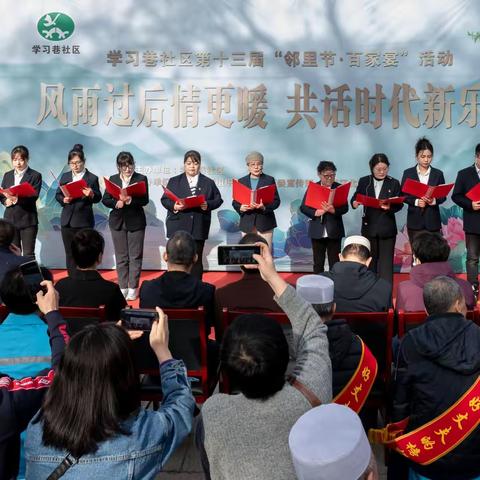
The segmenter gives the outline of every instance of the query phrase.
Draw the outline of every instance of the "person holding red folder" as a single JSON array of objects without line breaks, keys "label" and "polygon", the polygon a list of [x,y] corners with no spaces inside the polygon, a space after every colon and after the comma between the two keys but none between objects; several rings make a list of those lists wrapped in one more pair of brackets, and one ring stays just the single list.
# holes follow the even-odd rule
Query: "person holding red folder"
[{"label": "person holding red folder", "polygon": [[28,196],[13,195],[6,193],[0,194],[0,200],[5,207],[4,218],[16,226],[16,232],[13,244],[20,248],[22,255],[35,258],[35,244],[38,231],[38,217],[37,213],[36,202],[39,196],[42,184],[42,177],[40,173],[34,170],[29,167],[29,152],[26,146],[20,145],[13,148],[11,155],[13,169],[4,174],[1,184],[1,189],[6,189],[26,183],[33,187],[34,193]]},{"label": "person holding red folder", "polygon": [[221,195],[214,181],[200,172],[201,164],[201,154],[197,151],[191,150],[184,153],[184,173],[170,178],[166,188],[180,199],[193,196],[204,196],[204,202],[195,208],[187,208],[183,202],[172,200],[165,191],[160,202],[168,210],[166,221],[167,237],[171,238],[178,230],[186,231],[192,235],[196,244],[197,259],[192,268],[191,274],[200,279],[203,273],[203,263],[202,258],[205,241],[208,237],[211,221],[211,211],[220,207],[223,202]]},{"label": "person holding red folder", "polygon": [[[439,205],[446,201],[446,197],[443,197],[435,199],[426,197],[419,198],[407,193],[405,201],[408,205],[407,223],[407,227],[410,243],[412,243],[416,235],[422,231],[441,232],[441,223]],[[445,184],[444,176],[442,171],[431,166],[434,151],[431,143],[427,138],[423,137],[417,141],[415,148],[416,159],[417,165],[404,171],[401,183],[402,189],[407,179],[411,179],[430,186],[435,186]]]},{"label": "person holding red folder", "polygon": [[463,228],[465,232],[465,240],[467,253],[466,264],[467,279],[472,286],[476,297],[478,297],[479,286],[478,275],[478,268],[480,252],[480,147],[480,142],[475,149],[475,160],[474,164],[458,172],[452,196],[452,201],[463,209]]},{"label": "person holding red folder", "polygon": [[258,203],[242,204],[234,199],[232,203],[233,208],[239,213],[240,217],[239,227],[243,234],[250,233],[257,233],[267,240],[270,249],[272,248],[273,240],[273,230],[277,225],[274,211],[280,206],[280,198],[274,177],[267,175],[263,173],[264,158],[262,154],[256,151],[249,153],[246,157],[246,162],[249,172],[249,174],[239,179],[238,181],[252,190],[256,190],[269,185],[275,185],[275,192],[273,202],[266,205],[262,202]]},{"label": "person holding red folder", "polygon": [[118,173],[111,176],[109,180],[123,190],[136,183],[144,182],[145,186],[145,194],[137,196],[131,196],[121,191],[118,199],[106,190],[102,199],[103,204],[112,209],[109,216],[109,222],[115,253],[118,282],[122,292],[127,300],[136,300],[138,293],[138,289],[143,257],[143,251],[146,223],[146,218],[143,206],[147,205],[149,201],[147,176],[135,172],[135,162],[131,152],[120,152],[116,158]]},{"label": "person holding red folder", "polygon": [[[86,228],[93,228],[95,223],[92,205],[99,202],[102,197],[99,186],[98,177],[90,172],[85,167],[86,158],[81,144],[75,144],[68,154],[68,164],[71,170],[65,173],[61,176],[55,197],[58,203],[62,206],[61,219],[61,227],[62,239],[64,244],[66,259],[66,266],[70,277],[74,275],[76,270],[76,265],[72,256],[71,244],[74,236],[79,230]],[[67,189],[69,183],[82,181],[86,182],[81,191],[81,197],[69,196]]]},{"label": "person holding red folder", "polygon": [[[321,208],[315,209],[306,205],[306,201],[307,193],[305,193],[299,210],[305,215],[310,218],[309,225],[309,234],[312,243],[313,257],[313,272],[316,274],[324,272],[324,267],[326,255],[328,255],[328,259],[329,271],[339,259],[339,255],[341,251],[341,240],[345,235],[345,231],[342,217],[348,210],[348,202],[342,206],[337,208],[325,201]],[[335,181],[335,178],[337,169],[334,163],[329,161],[321,161],[317,167],[317,171],[320,181],[317,183],[325,187],[335,189],[341,185]]]},{"label": "person holding red folder", "polygon": [[[393,284],[393,265],[394,249],[397,232],[395,213],[402,209],[403,204],[385,202],[380,204],[380,208],[363,207],[361,234],[370,241],[372,261],[370,266],[380,277]],[[381,152],[372,156],[369,162],[371,174],[360,178],[355,192],[351,199],[351,205],[355,209],[361,205],[355,198],[360,194],[379,199],[386,199],[399,196],[401,192],[400,183],[388,174],[390,163],[387,156]]]}]

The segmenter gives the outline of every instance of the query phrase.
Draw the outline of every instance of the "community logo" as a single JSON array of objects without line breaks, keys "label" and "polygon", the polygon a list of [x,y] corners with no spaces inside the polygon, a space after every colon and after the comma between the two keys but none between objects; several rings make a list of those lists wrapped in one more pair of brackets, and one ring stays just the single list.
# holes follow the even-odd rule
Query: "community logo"
[{"label": "community logo", "polygon": [[44,15],[40,18],[37,24],[37,28],[38,32],[44,39],[52,41],[62,41],[72,36],[75,26],[73,19],[69,16],[63,13],[57,12],[52,12]]}]

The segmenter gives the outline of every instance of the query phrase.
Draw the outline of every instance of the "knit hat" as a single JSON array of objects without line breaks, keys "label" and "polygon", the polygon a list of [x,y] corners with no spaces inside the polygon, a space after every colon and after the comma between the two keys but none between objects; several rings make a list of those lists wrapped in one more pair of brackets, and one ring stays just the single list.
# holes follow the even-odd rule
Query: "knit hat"
[{"label": "knit hat", "polygon": [[262,154],[256,151],[253,151],[248,154],[245,159],[247,165],[251,162],[259,162],[263,164],[264,162],[264,158]]},{"label": "knit hat", "polygon": [[369,465],[372,453],[368,440],[359,417],[355,412],[346,406],[332,403],[319,406],[308,411],[299,418],[293,426],[289,435],[289,445],[296,474],[299,480],[356,480],[360,478]]},{"label": "knit hat", "polygon": [[299,296],[300,296],[311,304],[325,304],[333,302],[334,296],[334,284],[333,280],[324,276],[312,274],[313,275],[304,275],[297,280],[296,286],[296,290]]},{"label": "knit hat", "polygon": [[354,235],[346,238],[344,242],[342,250],[348,246],[352,244],[361,245],[365,247],[369,250],[370,253],[371,249],[371,245],[369,240],[365,237],[358,235]]}]

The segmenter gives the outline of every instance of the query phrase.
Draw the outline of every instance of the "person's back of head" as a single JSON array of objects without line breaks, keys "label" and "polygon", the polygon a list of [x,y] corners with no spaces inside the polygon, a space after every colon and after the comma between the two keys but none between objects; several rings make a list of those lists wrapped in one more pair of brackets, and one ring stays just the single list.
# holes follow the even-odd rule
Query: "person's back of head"
[{"label": "person's back of head", "polygon": [[96,268],[101,261],[104,250],[105,242],[103,236],[97,231],[93,229],[84,229],[77,232],[74,236],[71,244],[72,256],[78,268],[83,269],[87,269]]},{"label": "person's back of head", "polygon": [[312,274],[314,275],[304,275],[297,280],[296,289],[299,296],[300,296],[310,303],[319,316],[325,321],[327,321],[331,319],[335,311],[334,294],[334,284],[333,280],[324,276]]},{"label": "person's back of head", "polygon": [[370,243],[368,239],[362,236],[355,235],[346,238],[344,242],[343,248],[340,257],[340,261],[350,261],[360,263],[367,266],[371,263],[371,257],[370,253],[371,249]]},{"label": "person's back of head", "polygon": [[[32,299],[29,288],[25,281],[19,266],[7,271],[0,285],[0,297],[10,313],[24,315],[36,312],[37,310],[37,305]],[[42,266],[41,269],[42,274],[45,280],[52,280],[53,278],[50,271]]]},{"label": "person's back of head", "polygon": [[458,283],[452,278],[445,276],[439,276],[425,284],[423,291],[423,298],[426,310],[429,315],[449,313],[460,313],[465,316],[467,310],[463,293]]},{"label": "person's back of head", "polygon": [[12,243],[15,237],[16,229],[14,225],[6,220],[0,219],[0,247],[4,247],[8,248]]},{"label": "person's back of head", "polygon": [[114,324],[105,323],[87,327],[73,336],[67,346],[52,385],[47,393],[41,412],[43,423],[43,444],[62,450],[66,450],[76,457],[96,451],[99,443],[115,435],[129,433],[122,429],[121,422],[129,417],[140,406],[138,373],[135,367],[132,342],[125,330]]},{"label": "person's back of head", "polygon": [[185,231],[178,231],[167,241],[166,250],[164,254],[164,260],[167,262],[168,270],[172,270],[179,269],[185,271],[190,272],[193,265],[197,258],[195,241],[191,234]]},{"label": "person's back of head", "polygon": [[450,253],[450,248],[446,239],[438,233],[430,232],[422,232],[416,236],[412,243],[412,249],[414,258],[422,264],[426,263],[443,262],[447,261]]},{"label": "person's back of head", "polygon": [[297,478],[304,480],[373,480],[378,478],[375,460],[361,421],[357,414],[348,407],[332,403],[313,408],[301,416],[292,427],[289,436],[289,447]]},{"label": "person's back of head", "polygon": [[[249,245],[257,243],[262,243],[268,246],[268,242],[261,236],[257,233],[250,232],[252,233],[248,233],[241,238],[239,242],[240,245]],[[259,274],[257,265],[250,264],[248,265],[240,265],[243,272],[250,273],[257,273]]]},{"label": "person's back of head", "polygon": [[221,349],[221,362],[233,384],[248,398],[261,399],[266,399],[282,389],[285,382],[285,375],[289,360],[288,344],[280,325],[274,320],[259,314],[245,314],[238,317],[234,320],[225,333]]}]

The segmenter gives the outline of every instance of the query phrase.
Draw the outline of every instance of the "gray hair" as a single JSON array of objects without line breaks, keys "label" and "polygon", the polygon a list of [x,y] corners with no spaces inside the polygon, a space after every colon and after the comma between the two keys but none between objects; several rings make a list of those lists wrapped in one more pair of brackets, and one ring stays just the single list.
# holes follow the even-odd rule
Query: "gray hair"
[{"label": "gray hair", "polygon": [[445,276],[439,276],[425,284],[423,291],[423,298],[426,310],[429,315],[445,313],[451,310],[451,309],[457,301],[464,299],[463,293],[458,283],[452,278]]},{"label": "gray hair", "polygon": [[262,154],[256,151],[253,151],[248,154],[245,159],[247,165],[251,162],[252,162],[256,161],[261,163],[262,165],[264,162],[264,158]]}]

